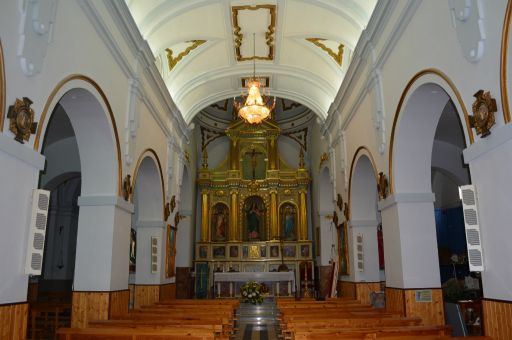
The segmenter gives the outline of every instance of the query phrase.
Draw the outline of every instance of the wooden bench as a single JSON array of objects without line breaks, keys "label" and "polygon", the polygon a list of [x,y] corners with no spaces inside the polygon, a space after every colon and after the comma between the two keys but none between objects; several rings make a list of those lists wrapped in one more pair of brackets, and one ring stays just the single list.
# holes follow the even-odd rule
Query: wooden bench
[{"label": "wooden bench", "polygon": [[305,331],[299,331],[293,332],[292,339],[299,340],[323,340],[344,338],[345,339],[354,337],[356,339],[397,339],[415,338],[418,336],[450,336],[451,332],[451,327],[447,326],[403,326],[399,327],[370,327],[356,328],[332,329],[328,328]]},{"label": "wooden bench", "polygon": [[81,329],[75,328],[62,328],[57,331],[59,340],[145,340],[154,340],[158,339],[179,340],[215,340],[215,334],[212,330],[193,328],[170,328],[172,327],[152,328],[145,327],[129,328],[117,327],[115,328],[85,328]]}]

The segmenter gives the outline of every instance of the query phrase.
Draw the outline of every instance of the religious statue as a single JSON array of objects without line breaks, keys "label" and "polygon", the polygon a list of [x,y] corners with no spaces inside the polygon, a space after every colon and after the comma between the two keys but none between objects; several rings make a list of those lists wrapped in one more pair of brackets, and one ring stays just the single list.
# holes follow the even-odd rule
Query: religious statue
[{"label": "religious statue", "polygon": [[296,233],[295,229],[296,221],[296,209],[292,204],[286,203],[281,208],[281,220],[283,235],[285,240],[296,240]]},{"label": "religious statue", "polygon": [[255,196],[250,196],[246,201],[245,206],[246,222],[246,226],[247,236],[248,240],[260,240],[261,236],[262,228],[264,224],[264,205],[263,201],[261,197]]},{"label": "religious statue", "polygon": [[226,239],[226,232],[229,212],[228,208],[225,204],[219,203],[215,205],[213,210],[214,212],[212,218],[213,235],[212,239],[215,241],[221,241]]}]

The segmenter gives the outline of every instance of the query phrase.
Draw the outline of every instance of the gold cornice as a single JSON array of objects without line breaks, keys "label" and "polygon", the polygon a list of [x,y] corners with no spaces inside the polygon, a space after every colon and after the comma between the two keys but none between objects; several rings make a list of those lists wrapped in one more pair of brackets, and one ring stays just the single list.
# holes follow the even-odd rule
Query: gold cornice
[{"label": "gold cornice", "polygon": [[[232,6],[232,19],[233,33],[235,37],[234,41],[235,45],[235,54],[237,61],[262,60],[274,60],[274,38],[276,22],[276,6],[268,4],[263,4],[259,5],[253,6],[248,5],[242,6]],[[270,24],[266,33],[265,32],[266,43],[269,49],[269,54],[265,57],[260,56],[242,57],[241,54],[240,48],[243,40],[243,35],[241,32],[241,28],[238,21],[238,11],[249,10],[254,11],[260,9],[268,9],[270,16]]]},{"label": "gold cornice", "polygon": [[148,153],[153,155],[156,161],[158,167],[158,171],[160,176],[162,196],[163,211],[162,209],[163,216],[165,216],[165,207],[166,203],[165,198],[165,187],[163,173],[159,156],[154,149],[148,148],[142,152],[139,156],[134,169],[132,177],[133,179],[132,187],[133,189],[129,199],[132,204],[133,202],[133,193],[135,192],[135,188],[138,174],[141,163],[147,156],[149,158]]},{"label": "gold cornice", "polygon": [[168,61],[169,72],[170,71],[174,68],[179,61],[180,61],[192,51],[198,47],[206,42],[206,40],[192,40],[188,41],[185,41],[192,43],[192,45],[188,47],[174,58],[173,55],[174,51],[170,48],[165,49]]},{"label": "gold cornice", "polygon": [[0,43],[0,132],[4,131],[3,130],[4,123],[5,103],[6,92],[5,73],[4,63],[3,50],[1,40]]},{"label": "gold cornice", "polygon": [[321,42],[326,40],[328,39],[318,38],[306,38],[306,40],[312,43],[324,51],[328,53],[328,55],[332,57],[336,63],[340,66],[342,65],[342,61],[343,55],[344,45],[340,43],[338,46],[338,50],[336,54],[331,48],[330,48]]},{"label": "gold cornice", "polygon": [[500,73],[501,96],[504,121],[505,123],[509,123],[511,121],[511,117],[508,98],[507,77],[507,70],[508,66],[507,64],[509,41],[509,37],[511,21],[512,11],[512,0],[508,0],[503,27],[501,47]]},{"label": "gold cornice", "polygon": [[365,146],[360,146],[356,151],[352,159],[349,176],[348,200],[349,212],[349,218],[352,211],[351,202],[352,195],[351,197],[352,181],[353,172],[355,164],[355,163],[358,158],[359,154],[365,151],[367,152],[363,154],[366,155],[369,159],[371,163],[373,169],[375,181],[377,186],[378,182],[378,172],[375,161],[371,152],[369,148]]},{"label": "gold cornice", "polygon": [[122,197],[122,171],[121,150],[116,122],[112,108],[104,91],[94,80],[84,75],[78,74],[72,74],[61,80],[54,88],[48,97],[40,117],[35,137],[34,145],[33,149],[39,152],[39,149],[42,132],[48,111],[55,97],[60,90],[66,83],[76,80],[80,80],[88,83],[95,88],[95,89],[101,97],[107,109],[114,134],[118,168],[117,184],[118,188],[118,195]]},{"label": "gold cornice", "polygon": [[464,115],[466,127],[465,131],[467,131],[468,137],[470,144],[474,144],[474,137],[469,118],[468,112],[463,101],[460,93],[450,78],[440,70],[432,68],[422,70],[415,74],[407,84],[402,93],[397,106],[393,120],[389,150],[389,169],[388,173],[389,179],[389,192],[390,194],[394,193],[393,163],[393,151],[395,134],[400,113],[406,97],[413,84],[422,76],[431,74],[436,75],[443,79],[454,93]]}]

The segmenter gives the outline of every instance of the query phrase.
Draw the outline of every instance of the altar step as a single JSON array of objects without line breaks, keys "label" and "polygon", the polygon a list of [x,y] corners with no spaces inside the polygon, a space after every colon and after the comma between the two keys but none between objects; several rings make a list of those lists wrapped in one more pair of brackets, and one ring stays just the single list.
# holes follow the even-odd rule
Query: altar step
[{"label": "altar step", "polygon": [[277,308],[273,298],[268,298],[260,305],[255,305],[248,303],[242,303],[237,311],[238,319],[238,331],[235,337],[236,340],[272,340],[277,339],[278,329],[278,323],[276,319],[277,313]]}]

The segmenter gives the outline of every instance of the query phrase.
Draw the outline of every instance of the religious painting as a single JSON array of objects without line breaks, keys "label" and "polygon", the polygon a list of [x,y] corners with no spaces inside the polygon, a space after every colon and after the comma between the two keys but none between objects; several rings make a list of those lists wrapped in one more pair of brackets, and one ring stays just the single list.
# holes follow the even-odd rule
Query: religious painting
[{"label": "religious painting", "polygon": [[206,259],[208,256],[208,246],[204,245],[200,245],[198,248],[198,257],[201,259]]},{"label": "religious painting", "polygon": [[211,216],[210,223],[211,227],[212,235],[211,237],[212,241],[225,241],[227,238],[228,227],[229,215],[229,209],[227,205],[223,203],[217,203],[212,207],[211,212]]},{"label": "religious painting", "polygon": [[289,202],[281,204],[279,211],[281,231],[281,235],[283,235],[284,240],[289,241],[293,241],[297,240],[297,206]]},{"label": "religious painting", "polygon": [[171,226],[172,225],[167,225],[167,229],[166,250],[166,277],[171,277],[175,276],[175,269],[176,247],[176,228]]},{"label": "religious painting", "polygon": [[266,160],[266,156],[264,148],[260,149],[253,148],[248,150],[243,154],[242,159],[242,173],[243,179],[256,180],[261,179],[265,179],[266,175],[266,167],[267,169]]},{"label": "religious painting", "polygon": [[279,256],[279,246],[277,245],[271,245],[270,248],[270,257],[273,258],[278,258]]},{"label": "religious painting", "polygon": [[248,246],[242,246],[242,257],[244,258],[248,258],[249,254],[249,250]]},{"label": "religious painting", "polygon": [[260,256],[260,250],[258,245],[251,245],[250,247],[249,245],[249,250],[250,258],[252,259],[259,258]]},{"label": "religious painting", "polygon": [[229,254],[230,258],[237,258],[239,255],[239,249],[238,245],[233,245],[229,246]]},{"label": "religious painting", "polygon": [[349,275],[350,273],[349,269],[349,265],[347,237],[348,237],[347,232],[347,227],[348,223],[346,220],[343,224],[342,222],[337,229],[338,235],[338,244],[339,266],[339,274],[344,275]]},{"label": "religious painting", "polygon": [[261,196],[250,196],[245,200],[244,205],[245,223],[245,227],[244,240],[251,241],[260,241],[265,239],[264,234],[265,234],[266,216],[266,211],[265,204]]},{"label": "religious painting", "polygon": [[301,257],[305,258],[309,258],[310,256],[310,245],[307,244],[303,245],[305,244],[301,245],[300,246]]},{"label": "religious painting", "polygon": [[136,230],[132,228],[131,229],[130,238],[130,242],[129,261],[129,271],[131,272],[135,272],[136,268]]},{"label": "religious painting", "polygon": [[384,253],[383,236],[382,223],[379,223],[379,224],[377,228],[377,236],[378,246],[379,264],[379,268],[380,270],[384,270],[385,268]]},{"label": "religious painting", "polygon": [[213,246],[212,250],[214,259],[215,258],[225,258],[226,256],[226,250],[225,246]]},{"label": "religious painting", "polygon": [[296,246],[294,245],[285,245],[283,248],[283,256],[286,257],[296,257]]},{"label": "religious painting", "polygon": [[261,246],[260,249],[260,256],[261,258],[265,258],[267,255],[267,250],[266,246]]}]

